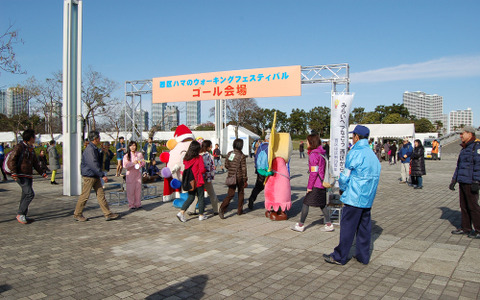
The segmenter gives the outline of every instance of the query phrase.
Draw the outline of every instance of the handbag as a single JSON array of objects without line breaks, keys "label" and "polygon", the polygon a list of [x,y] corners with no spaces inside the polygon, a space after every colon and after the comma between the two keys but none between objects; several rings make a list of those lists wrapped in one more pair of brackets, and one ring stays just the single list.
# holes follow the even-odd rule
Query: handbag
[{"label": "handbag", "polygon": [[329,161],[325,156],[320,154],[320,156],[324,159],[325,163],[325,166],[324,177],[322,181],[323,188],[324,187],[328,189],[328,188],[332,188],[334,185],[336,181],[335,177],[333,176],[330,168]]},{"label": "handbag", "polygon": [[227,176],[225,181],[225,185],[229,186],[233,186],[237,185],[237,175],[236,177],[237,173],[237,169],[235,173],[233,176]]}]

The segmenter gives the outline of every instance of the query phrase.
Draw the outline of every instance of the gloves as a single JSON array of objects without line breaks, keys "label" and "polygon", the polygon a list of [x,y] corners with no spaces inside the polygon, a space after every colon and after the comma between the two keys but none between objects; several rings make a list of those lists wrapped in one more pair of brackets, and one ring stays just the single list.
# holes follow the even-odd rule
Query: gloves
[{"label": "gloves", "polygon": [[259,175],[266,177],[275,175],[274,174],[274,172],[272,171],[269,172],[265,169],[257,169],[258,174],[261,174]]},{"label": "gloves", "polygon": [[478,194],[479,192],[479,182],[477,181],[475,182],[473,182],[471,186],[471,193],[474,194]]},{"label": "gloves", "polygon": [[453,179],[449,186],[449,189],[453,191],[455,191],[455,189],[456,181],[454,180]]}]

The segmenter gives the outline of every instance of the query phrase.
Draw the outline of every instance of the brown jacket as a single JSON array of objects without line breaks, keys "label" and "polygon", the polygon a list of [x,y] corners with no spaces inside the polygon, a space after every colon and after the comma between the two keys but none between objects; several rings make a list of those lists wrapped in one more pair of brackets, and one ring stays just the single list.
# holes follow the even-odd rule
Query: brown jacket
[{"label": "brown jacket", "polygon": [[[12,177],[24,177],[33,178],[33,167],[39,174],[44,175],[46,170],[44,168],[40,167],[39,162],[35,153],[34,148],[23,142],[21,142],[15,146],[12,150],[13,153],[11,155],[13,156],[8,166],[12,171]],[[21,157],[22,160],[18,166],[18,161]],[[23,152],[23,155],[20,154]]]},{"label": "brown jacket", "polygon": [[237,150],[233,150],[226,155],[225,166],[228,170],[228,176],[233,176],[237,173],[237,181],[241,180],[245,182],[248,180],[247,173],[246,161],[246,157],[242,152]]}]

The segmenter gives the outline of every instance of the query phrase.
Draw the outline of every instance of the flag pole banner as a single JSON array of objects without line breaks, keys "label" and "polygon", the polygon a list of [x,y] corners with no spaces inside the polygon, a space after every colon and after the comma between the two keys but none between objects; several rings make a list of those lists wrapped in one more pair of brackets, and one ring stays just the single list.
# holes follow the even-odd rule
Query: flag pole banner
[{"label": "flag pole banner", "polygon": [[333,175],[338,178],[345,167],[345,160],[349,144],[348,134],[349,120],[349,116],[351,109],[351,105],[355,94],[344,94],[332,93],[331,98],[331,103],[330,150],[330,157]]}]

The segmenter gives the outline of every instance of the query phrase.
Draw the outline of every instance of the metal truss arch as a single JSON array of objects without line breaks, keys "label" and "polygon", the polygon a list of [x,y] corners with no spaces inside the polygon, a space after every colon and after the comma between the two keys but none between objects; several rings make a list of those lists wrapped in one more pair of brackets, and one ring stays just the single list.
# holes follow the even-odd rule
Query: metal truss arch
[{"label": "metal truss arch", "polygon": [[[350,76],[349,71],[349,64],[344,63],[342,64],[331,64],[325,65],[303,66],[301,68],[301,84],[311,84],[330,83],[332,87],[332,92],[336,94],[338,85],[341,85],[345,88],[340,92],[349,93]],[[142,95],[151,94],[152,92],[152,79],[147,79],[145,80],[134,80],[125,82],[125,131],[127,131],[127,123],[132,124],[132,137],[139,138],[141,139],[141,132],[139,132],[135,125],[135,109],[141,108]],[[220,128],[222,120],[222,116],[224,119],[224,107],[225,101],[216,101],[216,109],[215,124],[216,128]],[[220,130],[216,132],[220,135]],[[130,110],[131,114],[126,112]]]}]

